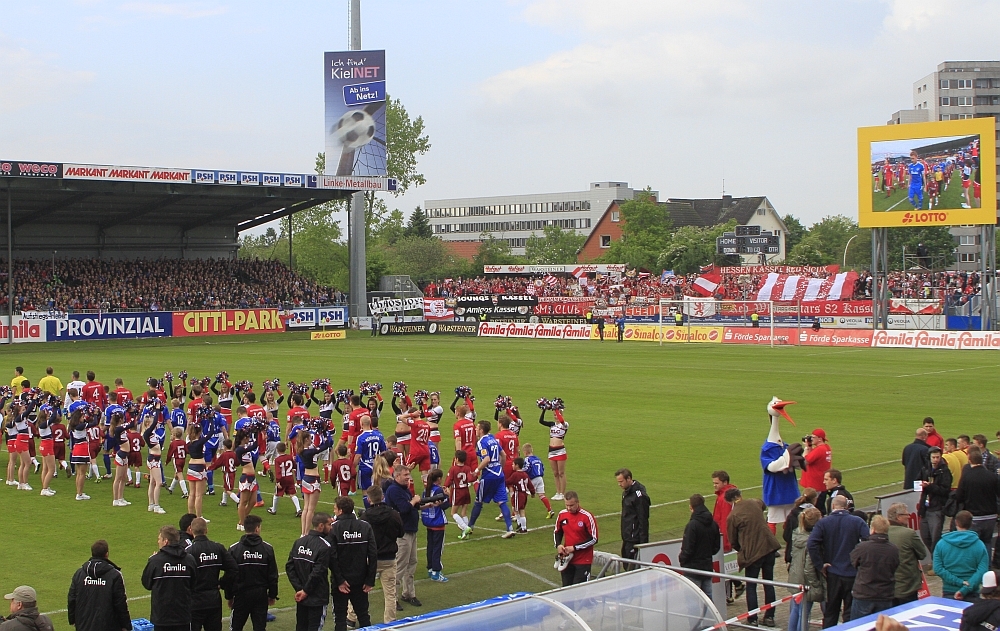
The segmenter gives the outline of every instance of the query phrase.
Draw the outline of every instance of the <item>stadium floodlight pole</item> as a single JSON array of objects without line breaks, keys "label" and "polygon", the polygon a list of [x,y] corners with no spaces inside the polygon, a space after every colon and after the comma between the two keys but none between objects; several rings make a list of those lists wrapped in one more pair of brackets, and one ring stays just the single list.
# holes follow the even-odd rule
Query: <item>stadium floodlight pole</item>
[{"label": "stadium floodlight pole", "polygon": [[11,190],[8,184],[7,191],[7,233],[8,255],[8,341],[9,346],[13,344],[13,288],[14,284],[12,244],[13,239],[12,222],[12,211]]},{"label": "stadium floodlight pole", "polygon": [[[366,315],[367,300],[366,295],[366,237],[365,200],[363,191],[352,194],[349,213],[349,242],[350,310],[358,320],[360,328],[360,319]],[[361,0],[350,0],[349,9],[349,50],[361,50]]]}]

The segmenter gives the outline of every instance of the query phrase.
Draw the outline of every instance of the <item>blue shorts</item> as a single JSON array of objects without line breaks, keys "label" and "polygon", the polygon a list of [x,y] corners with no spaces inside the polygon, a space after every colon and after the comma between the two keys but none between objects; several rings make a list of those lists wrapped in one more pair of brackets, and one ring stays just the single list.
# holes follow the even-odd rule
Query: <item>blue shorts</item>
[{"label": "blue shorts", "polygon": [[498,504],[507,502],[507,493],[504,478],[482,478],[479,483],[476,495],[476,503],[488,503],[493,502]]},{"label": "blue shorts", "polygon": [[358,475],[358,484],[359,488],[363,491],[367,490],[372,484],[372,472],[363,470],[359,468]]},{"label": "blue shorts", "polygon": [[436,444],[432,442],[428,443],[430,455],[430,465],[440,465],[440,453]]}]

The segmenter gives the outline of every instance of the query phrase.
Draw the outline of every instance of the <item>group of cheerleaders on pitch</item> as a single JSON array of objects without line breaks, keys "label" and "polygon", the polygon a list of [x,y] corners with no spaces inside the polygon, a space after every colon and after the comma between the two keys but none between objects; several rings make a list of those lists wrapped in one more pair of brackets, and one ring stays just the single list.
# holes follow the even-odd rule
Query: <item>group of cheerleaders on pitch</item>
[{"label": "group of cheerleaders on pitch", "polygon": [[[81,399],[79,390],[69,388],[65,402],[34,387],[16,396],[0,387],[0,411],[8,408],[4,425],[11,461],[8,467],[8,484],[30,491],[27,480],[31,462],[28,451],[36,434],[40,440],[42,496],[56,495],[49,485],[59,461],[67,471],[75,468],[76,500],[89,500],[83,489],[91,470],[97,475],[95,440],[114,455],[113,506],[129,506],[123,490],[131,478],[130,468],[140,465],[142,444],[148,447],[146,463],[149,472],[148,511],[160,514],[166,513],[158,502],[164,480],[162,459],[174,459],[175,479],[190,483],[187,511],[201,517],[208,470],[219,465],[206,463],[205,446],[214,438],[236,457],[224,466],[225,492],[238,491],[238,531],[253,508],[261,505],[256,474],[262,446],[265,450],[264,472],[273,467],[281,437],[278,427],[279,407],[284,398],[275,380],[266,383],[262,404],[258,404],[250,382],[231,383],[223,372],[211,384],[208,379],[192,382],[189,395],[188,384],[173,386],[168,372],[165,382],[150,378],[148,391],[137,400],[112,401],[105,409]],[[296,474],[304,499],[301,514],[302,532],[308,532],[321,490],[320,475],[323,460],[328,460],[335,441],[329,424],[335,412],[343,414],[345,428],[335,446],[347,445],[350,460],[354,460],[354,441],[362,431],[363,417],[376,430],[383,403],[378,384],[362,383],[362,392],[369,395],[365,404],[351,391],[334,392],[326,380],[317,380],[308,394],[303,383],[288,397],[287,426],[284,433],[298,466]],[[395,430],[387,442],[391,453],[380,454],[375,460],[370,483],[377,484],[391,476],[391,466],[397,457],[412,469],[420,467],[424,483],[432,462],[410,458],[411,424],[418,417],[430,426],[430,436],[412,436],[413,442],[438,443],[441,439],[439,424],[444,413],[438,392],[417,391],[415,406],[402,382],[395,383],[392,406],[397,415]],[[560,499],[565,490],[565,437],[568,427],[560,407],[540,399],[541,423],[549,428],[549,455],[557,490],[553,499]],[[460,387],[450,408],[456,414],[455,441],[457,451],[475,451],[475,434],[462,436],[458,425],[475,419],[474,400],[468,387]],[[517,436],[524,422],[508,396],[497,398],[495,419]],[[55,441],[53,434],[61,431],[70,442],[70,463],[65,462],[65,443]],[[231,442],[227,421],[231,419],[234,399],[239,403]],[[316,402],[320,418],[312,418],[307,409]],[[545,412],[553,409],[556,421],[545,421]],[[170,410],[166,404],[166,392],[172,393]],[[214,406],[209,388],[219,397]],[[241,471],[237,487],[234,470]],[[17,482],[12,481],[16,464]],[[436,444],[429,451],[437,454]]]}]

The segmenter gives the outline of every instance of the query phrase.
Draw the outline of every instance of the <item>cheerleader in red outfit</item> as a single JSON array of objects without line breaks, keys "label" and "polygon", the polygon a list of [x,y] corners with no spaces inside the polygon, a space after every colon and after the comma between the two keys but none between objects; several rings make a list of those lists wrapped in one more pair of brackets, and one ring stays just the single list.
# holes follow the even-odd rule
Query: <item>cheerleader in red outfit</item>
[{"label": "cheerleader in red outfit", "polygon": [[132,422],[126,420],[125,414],[121,411],[115,411],[112,416],[108,431],[108,445],[114,453],[114,460],[115,468],[113,482],[113,506],[127,506],[131,503],[124,499],[124,491],[128,471],[131,446],[131,442],[128,437],[128,433],[132,426]]},{"label": "cheerleader in red outfit", "polygon": [[252,428],[248,430],[237,430],[234,441],[236,446],[235,451],[237,466],[241,466],[241,474],[239,480],[239,491],[240,501],[238,507],[238,514],[239,522],[237,526],[237,531],[244,531],[243,521],[251,512],[255,505],[256,494],[259,488],[256,479],[256,467],[259,453],[258,437],[260,433]]},{"label": "cheerleader in red outfit", "polygon": [[40,447],[39,454],[42,458],[42,470],[41,479],[42,487],[40,496],[50,496],[55,495],[55,491],[48,486],[54,476],[56,469],[55,450],[52,427],[54,423],[53,418],[54,413],[51,405],[46,404],[40,407],[36,419],[36,427],[39,433],[40,441]]},{"label": "cheerleader in red outfit", "polygon": [[147,413],[142,413],[144,431],[142,437],[148,447],[147,460],[147,466],[149,474],[148,501],[147,511],[159,514],[165,514],[165,510],[159,505],[159,498],[163,480],[162,467],[162,453],[163,439],[159,431],[162,426],[162,415],[154,413]]},{"label": "cheerleader in red outfit", "polygon": [[29,443],[31,439],[31,431],[28,417],[34,409],[33,403],[27,403],[16,401],[11,404],[10,414],[17,431],[17,438],[15,444],[19,464],[17,472],[18,490],[33,490],[27,481],[30,464],[29,457]]},{"label": "cheerleader in red outfit", "polygon": [[187,480],[190,485],[188,499],[188,512],[201,517],[203,497],[205,493],[207,482],[206,463],[204,455],[205,443],[212,437],[207,433],[203,433],[201,424],[197,422],[191,422],[188,428],[186,449],[189,458],[187,468]]},{"label": "cheerleader in red outfit", "polygon": [[[563,416],[563,401],[559,398],[551,400],[540,399],[538,404],[542,411],[539,420],[540,424],[549,428],[549,450],[548,457],[551,462],[557,491],[551,500],[564,500],[564,494],[566,489],[565,466],[567,455],[564,439],[568,430],[568,425]],[[556,420],[555,422],[545,420],[545,414],[548,409],[552,409]]]},{"label": "cheerleader in red outfit", "polygon": [[[322,486],[319,477],[319,468],[316,457],[322,452],[330,449],[334,443],[332,435],[327,429],[315,436],[320,439],[318,444],[312,431],[300,431],[296,437],[296,451],[302,464],[303,476],[301,481],[304,503],[301,516],[301,527],[304,537],[312,528],[311,521],[321,492]],[[321,426],[325,428],[324,421]]]}]

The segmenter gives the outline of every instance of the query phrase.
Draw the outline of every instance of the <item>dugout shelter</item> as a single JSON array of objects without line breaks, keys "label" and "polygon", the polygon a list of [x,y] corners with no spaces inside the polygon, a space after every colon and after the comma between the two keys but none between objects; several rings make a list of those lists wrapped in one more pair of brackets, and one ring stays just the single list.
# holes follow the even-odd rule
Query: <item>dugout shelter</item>
[{"label": "dugout shelter", "polygon": [[395,190],[394,178],[315,175],[256,171],[120,166],[0,160],[0,201],[6,208],[3,250],[15,259],[82,258],[109,259],[176,259],[235,258],[240,232],[327,202],[347,199],[359,190]]}]

